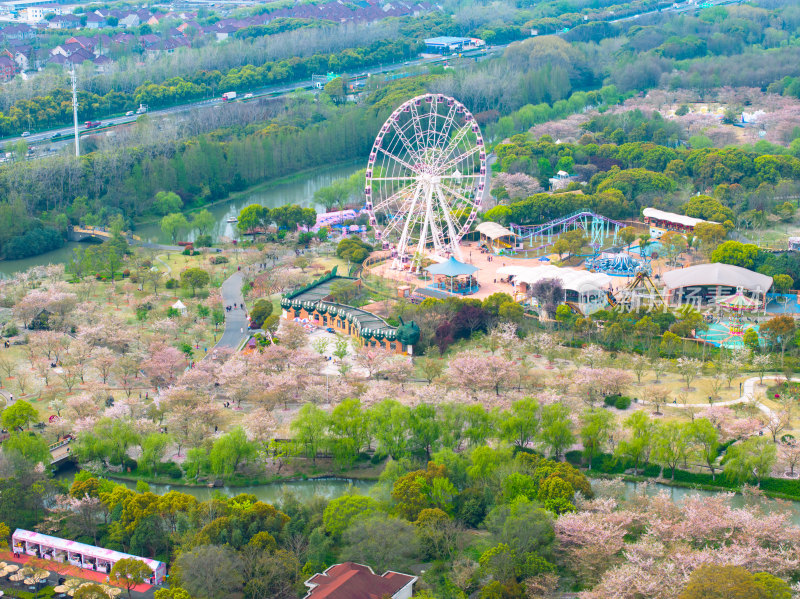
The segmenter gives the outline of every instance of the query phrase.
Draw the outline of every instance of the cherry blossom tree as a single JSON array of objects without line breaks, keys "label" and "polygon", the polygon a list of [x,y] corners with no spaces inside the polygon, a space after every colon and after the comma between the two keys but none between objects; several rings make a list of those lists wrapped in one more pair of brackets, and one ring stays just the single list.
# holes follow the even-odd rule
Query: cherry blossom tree
[{"label": "cherry blossom tree", "polygon": [[447,372],[448,378],[452,385],[461,388],[474,395],[476,391],[482,390],[493,389],[498,397],[502,387],[508,384],[509,379],[514,375],[515,365],[504,358],[492,355],[487,355],[473,350],[460,353],[451,358]]},{"label": "cherry blossom tree", "polygon": [[258,408],[249,414],[245,425],[245,429],[251,439],[256,441],[261,444],[262,452],[266,461],[269,455],[268,449],[271,441],[274,439],[277,427],[277,423],[273,414],[270,410],[263,408]]},{"label": "cherry blossom tree", "polygon": [[778,446],[778,450],[779,462],[788,467],[790,476],[794,477],[794,470],[800,460],[800,444],[795,438],[785,438]]},{"label": "cherry blossom tree", "polygon": [[92,362],[93,365],[100,375],[103,384],[107,383],[110,374],[116,362],[116,357],[110,349],[104,347],[100,347],[94,351],[94,356]]},{"label": "cherry blossom tree", "polygon": [[173,383],[176,379],[179,372],[186,364],[185,356],[174,347],[162,345],[155,345],[151,350],[151,356],[143,363],[143,368],[145,372],[150,378],[153,384],[159,387],[166,386]]},{"label": "cherry blossom tree", "polygon": [[523,173],[510,173],[502,172],[493,178],[493,187],[504,187],[510,199],[526,198],[542,191],[541,185],[537,179]]},{"label": "cherry blossom tree", "polygon": [[364,346],[357,349],[353,357],[356,364],[368,372],[368,378],[373,378],[387,363],[392,354],[385,349],[377,347]]}]

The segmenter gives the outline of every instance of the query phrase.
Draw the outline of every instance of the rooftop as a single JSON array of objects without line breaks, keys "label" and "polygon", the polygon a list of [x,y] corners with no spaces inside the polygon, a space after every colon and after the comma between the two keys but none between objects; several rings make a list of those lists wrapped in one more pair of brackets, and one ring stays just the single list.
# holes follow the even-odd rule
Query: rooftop
[{"label": "rooftop", "polygon": [[652,218],[677,224],[693,227],[700,223],[709,222],[714,222],[714,224],[718,224],[713,221],[709,221],[669,212],[663,211],[653,208],[645,208],[642,215],[646,218]]},{"label": "rooftop", "polygon": [[323,573],[317,574],[305,581],[305,585],[311,589],[306,595],[304,599],[381,599],[385,597],[391,597],[408,585],[416,581],[417,577],[405,574],[389,571],[380,576],[376,575],[370,567],[350,562],[346,562],[329,567]]},{"label": "rooftop", "polygon": [[670,271],[662,274],[662,280],[668,289],[675,289],[683,287],[706,286],[718,286],[740,287],[749,291],[754,291],[766,293],[772,285],[773,281],[772,277],[737,266],[719,263],[709,263]]},{"label": "rooftop", "polygon": [[437,37],[425,39],[425,45],[441,45],[464,44],[468,43],[472,40],[469,38],[462,37],[442,36]]}]

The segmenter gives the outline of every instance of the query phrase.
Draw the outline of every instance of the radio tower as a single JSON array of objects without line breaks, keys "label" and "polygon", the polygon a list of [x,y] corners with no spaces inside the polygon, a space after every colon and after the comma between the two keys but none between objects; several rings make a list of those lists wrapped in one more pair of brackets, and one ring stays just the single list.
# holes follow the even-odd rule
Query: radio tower
[{"label": "radio tower", "polygon": [[76,157],[80,156],[78,123],[78,106],[76,86],[76,78],[74,64],[73,64],[70,72],[72,89],[72,99],[74,123],[75,153]]}]

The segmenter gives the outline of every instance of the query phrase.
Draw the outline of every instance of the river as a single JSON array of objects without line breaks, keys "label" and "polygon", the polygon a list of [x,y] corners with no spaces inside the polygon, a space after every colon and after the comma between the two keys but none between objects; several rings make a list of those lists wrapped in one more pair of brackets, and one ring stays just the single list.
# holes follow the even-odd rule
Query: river
[{"label": "river", "polygon": [[[285,490],[291,491],[302,501],[318,496],[331,499],[352,491],[362,494],[368,494],[376,481],[338,478],[322,478],[284,482],[277,482],[251,486],[211,488],[161,484],[149,484],[150,490],[159,496],[173,489],[191,495],[202,501],[208,500],[216,493],[231,496],[243,493],[252,494],[258,499],[267,503],[275,503],[280,499]],[[711,497],[720,492],[677,487],[651,482],[647,484],[647,493],[651,495],[661,492],[666,492],[674,503],[681,504],[687,496],[696,495]],[[778,501],[767,497],[760,500],[766,512],[786,509],[790,510],[792,523],[800,527],[800,501]],[[747,501],[742,494],[735,494],[729,500],[731,507],[742,508]],[[65,469],[56,474],[56,477],[70,483],[75,475],[75,469]],[[643,483],[625,482],[625,497],[631,497]],[[136,488],[135,481],[118,481],[132,489]]]},{"label": "river", "polygon": [[[227,222],[227,219],[238,214],[241,209],[250,204],[257,203],[271,208],[288,204],[297,204],[307,207],[313,206],[313,195],[317,190],[330,184],[337,179],[347,177],[364,166],[364,161],[351,161],[343,164],[316,169],[302,174],[275,180],[230,197],[207,208],[215,218],[216,224],[212,232],[214,239],[222,236],[233,237],[235,224]],[[20,260],[0,261],[0,278],[22,271],[34,266],[67,262],[72,255],[73,248],[80,247],[80,243],[70,242],[60,249],[32,257]],[[149,242],[169,244],[171,240],[162,233],[159,222],[137,226],[134,233]],[[187,236],[188,240],[194,240],[194,233]],[[319,212],[324,208],[320,206],[314,206]]]}]

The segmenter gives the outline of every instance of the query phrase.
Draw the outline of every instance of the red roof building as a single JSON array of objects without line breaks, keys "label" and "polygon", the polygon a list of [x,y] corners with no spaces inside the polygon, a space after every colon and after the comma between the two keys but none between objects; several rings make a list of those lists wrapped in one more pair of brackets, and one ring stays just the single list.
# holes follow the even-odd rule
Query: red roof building
[{"label": "red roof building", "polygon": [[303,583],[310,589],[303,599],[382,599],[386,597],[393,599],[408,599],[412,597],[413,591],[413,585],[418,577],[391,571],[388,571],[381,576],[376,575],[370,567],[352,562],[346,562],[328,567],[323,573],[316,574]]}]

